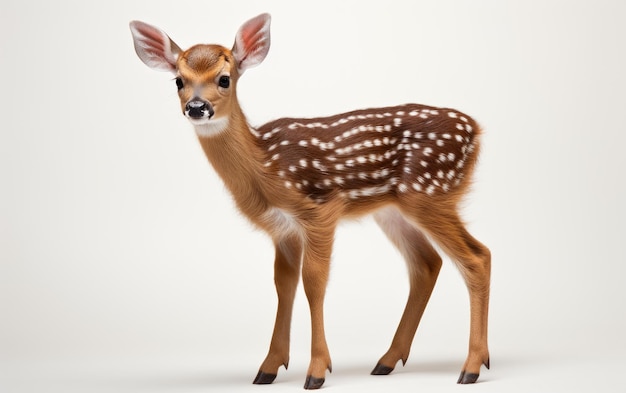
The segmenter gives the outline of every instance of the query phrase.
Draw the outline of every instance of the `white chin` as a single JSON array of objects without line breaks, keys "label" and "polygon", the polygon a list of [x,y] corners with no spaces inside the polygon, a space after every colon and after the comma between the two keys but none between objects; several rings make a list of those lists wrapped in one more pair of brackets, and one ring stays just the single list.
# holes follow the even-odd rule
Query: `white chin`
[{"label": "white chin", "polygon": [[210,119],[206,118],[198,119],[189,119],[192,124],[193,125],[197,135],[200,137],[210,137],[218,134],[224,131],[228,126],[228,117],[222,117],[215,119],[217,118]]},{"label": "white chin", "polygon": [[205,117],[197,119],[189,117],[186,118],[190,121],[192,125],[196,126],[205,125],[209,124],[209,123],[213,121],[207,117]]}]

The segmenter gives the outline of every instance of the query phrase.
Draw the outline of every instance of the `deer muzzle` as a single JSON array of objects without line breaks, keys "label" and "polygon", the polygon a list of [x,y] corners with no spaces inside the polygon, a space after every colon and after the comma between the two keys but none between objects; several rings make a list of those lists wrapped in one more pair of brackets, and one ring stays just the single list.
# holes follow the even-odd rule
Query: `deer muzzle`
[{"label": "deer muzzle", "polygon": [[215,114],[214,110],[211,104],[207,101],[197,97],[195,97],[186,104],[185,109],[185,115],[189,118],[194,120],[209,119]]}]

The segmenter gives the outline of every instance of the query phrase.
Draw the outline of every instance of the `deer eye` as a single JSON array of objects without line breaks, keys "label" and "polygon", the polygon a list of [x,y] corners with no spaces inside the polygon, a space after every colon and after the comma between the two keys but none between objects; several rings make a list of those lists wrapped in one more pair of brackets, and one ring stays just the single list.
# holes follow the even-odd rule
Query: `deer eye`
[{"label": "deer eye", "polygon": [[181,90],[184,86],[184,82],[183,84],[182,78],[178,77],[175,80],[178,90]]},{"label": "deer eye", "polygon": [[230,77],[226,75],[224,75],[219,78],[218,85],[223,88],[228,88],[230,85]]}]

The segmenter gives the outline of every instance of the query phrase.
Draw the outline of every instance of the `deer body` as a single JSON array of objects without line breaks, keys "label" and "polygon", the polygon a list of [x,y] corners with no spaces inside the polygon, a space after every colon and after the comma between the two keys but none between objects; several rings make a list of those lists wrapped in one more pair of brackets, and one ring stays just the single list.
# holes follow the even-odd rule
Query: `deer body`
[{"label": "deer body", "polygon": [[193,124],[205,154],[232,194],[238,207],[251,221],[270,235],[275,243],[275,281],[279,302],[270,349],[254,383],[272,383],[281,365],[288,366],[290,323],[296,287],[301,275],[311,312],[312,334],[311,358],[305,388],[314,389],[322,386],[326,369],[331,370],[331,361],[324,334],[323,303],[335,229],[341,219],[372,213],[383,230],[404,256],[409,267],[411,285],[408,302],[390,349],[380,360],[371,374],[390,374],[398,361],[406,362],[413,338],[441,266],[441,259],[428,239],[436,241],[456,262],[468,286],[471,306],[470,350],[458,383],[471,383],[477,380],[481,364],[489,366],[487,343],[487,314],[489,293],[490,251],[466,231],[457,213],[457,203],[466,192],[478,154],[480,128],[472,118],[456,110],[414,104],[354,111],[333,116],[307,119],[282,118],[253,129],[247,122],[237,100],[236,85],[242,72],[263,60],[269,48],[269,15],[263,14],[247,22],[239,30],[232,50],[216,45],[196,45],[183,52],[163,31],[141,22],[131,22],[136,51],[141,59],[152,68],[171,71],[175,74],[183,113]]}]

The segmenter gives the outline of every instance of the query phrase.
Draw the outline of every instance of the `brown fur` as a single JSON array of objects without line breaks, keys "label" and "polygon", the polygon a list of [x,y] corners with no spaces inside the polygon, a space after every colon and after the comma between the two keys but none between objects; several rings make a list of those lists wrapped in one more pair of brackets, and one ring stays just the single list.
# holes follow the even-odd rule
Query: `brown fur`
[{"label": "brown fur", "polygon": [[[185,85],[179,92],[183,113],[189,100],[198,96],[212,105],[215,112],[213,119],[228,119],[225,128],[199,139],[206,156],[232,194],[240,211],[273,238],[275,246],[275,283],[279,301],[274,330],[268,355],[262,364],[255,383],[269,383],[274,379],[280,366],[288,366],[290,325],[295,293],[300,273],[310,308],[312,329],[311,359],[305,388],[318,388],[323,383],[326,369],[331,370],[331,361],[324,333],[323,306],[335,230],[340,219],[373,213],[379,225],[405,258],[410,273],[410,291],[405,310],[389,350],[380,360],[373,374],[388,374],[399,360],[406,363],[414,335],[437,278],[442,261],[428,239],[433,240],[449,255],[459,268],[469,289],[471,310],[469,353],[458,382],[469,383],[476,381],[482,364],[489,366],[487,342],[487,319],[490,277],[490,251],[467,232],[458,214],[458,203],[467,192],[479,150],[480,128],[472,118],[454,110],[413,104],[356,111],[323,118],[309,119],[281,118],[251,130],[237,100],[236,90],[239,74],[236,56],[227,48],[216,45],[197,45],[179,54],[175,69]],[[218,87],[217,80],[224,75],[231,75],[230,88]],[[256,36],[244,30],[242,42],[255,45]]]}]

